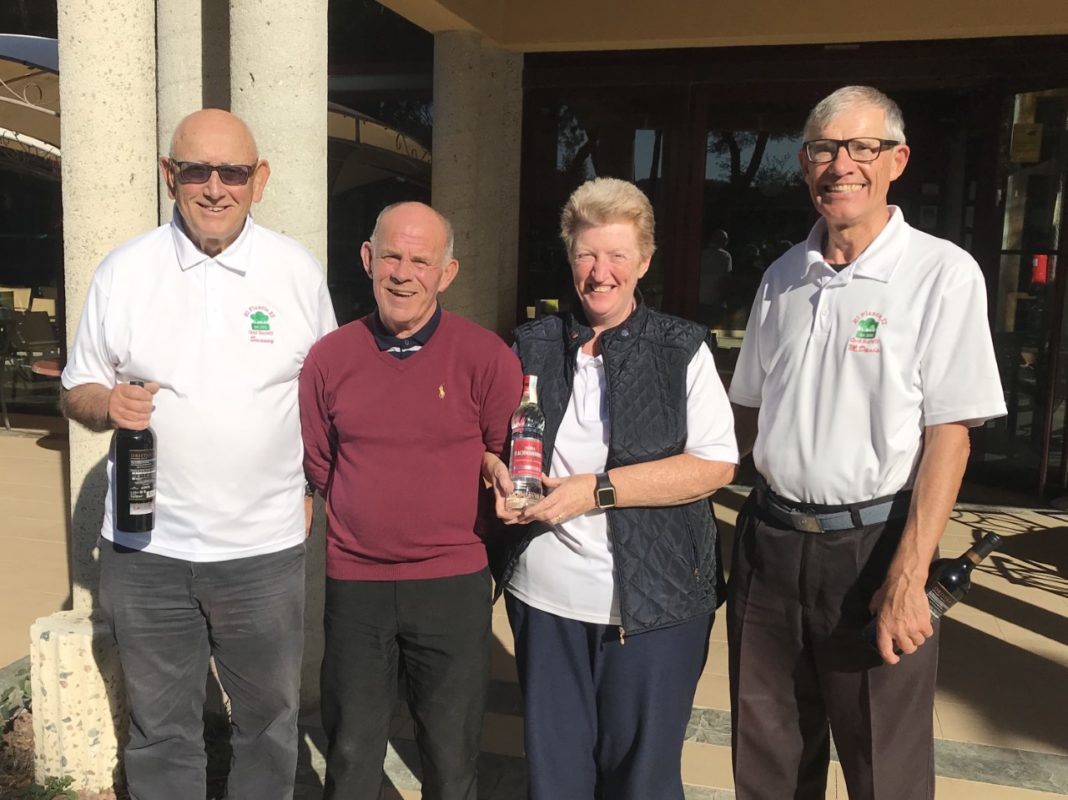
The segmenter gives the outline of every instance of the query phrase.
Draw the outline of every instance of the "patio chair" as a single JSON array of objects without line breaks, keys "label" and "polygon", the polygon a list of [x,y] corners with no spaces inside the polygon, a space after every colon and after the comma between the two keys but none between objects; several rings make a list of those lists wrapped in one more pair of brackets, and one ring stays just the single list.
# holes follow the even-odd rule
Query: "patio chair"
[{"label": "patio chair", "polygon": [[12,291],[13,307],[15,311],[24,311],[29,309],[32,291],[30,287],[0,286],[0,292]]},{"label": "patio chair", "polygon": [[32,364],[39,359],[50,358],[58,358],[60,354],[60,345],[54,329],[47,313],[43,311],[30,311],[15,315],[13,320],[9,321],[10,357],[15,368],[15,374],[27,386],[33,379]]},{"label": "patio chair", "polygon": [[30,302],[30,311],[35,312],[40,311],[46,313],[51,321],[56,315],[56,299],[39,297],[33,297]]}]

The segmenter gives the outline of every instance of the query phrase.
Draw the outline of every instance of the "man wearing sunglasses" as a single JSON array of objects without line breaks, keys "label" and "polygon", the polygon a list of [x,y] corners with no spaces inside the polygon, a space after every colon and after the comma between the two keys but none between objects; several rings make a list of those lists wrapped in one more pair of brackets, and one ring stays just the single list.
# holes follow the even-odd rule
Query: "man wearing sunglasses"
[{"label": "man wearing sunglasses", "polygon": [[261,198],[270,171],[245,123],[225,111],[202,110],[181,121],[160,167],[176,209],[172,221],[114,249],[95,272],[63,377],[63,413],[93,430],[152,428],[157,440],[155,526],[148,534],[117,529],[114,462],[108,458],[109,488],[100,544],[100,603],[116,638],[124,674],[131,723],[124,768],[133,800],[186,800],[205,797],[206,767],[202,720],[206,676],[211,655],[231,704],[233,757],[227,796],[289,800],[295,776],[304,596],[304,484],[297,393],[302,362],[316,340],[336,327],[322,269],[313,256],[297,242],[255,224],[248,211]]},{"label": "man wearing sunglasses", "polygon": [[[728,597],[728,630],[734,777],[738,800],[765,798],[823,799],[828,770],[831,731],[852,800],[933,798],[934,787],[932,718],[938,643],[924,586],[963,477],[969,450],[969,428],[1006,413],[987,320],[984,279],[975,261],[961,248],[908,226],[901,209],[887,204],[887,193],[910,159],[901,112],[894,102],[874,88],[851,86],[834,92],[814,107],[806,123],[799,162],[814,205],[821,217],[809,235],[770,266],[756,295],[731,389],[740,449],[752,449],[759,478],[738,519]],[[874,617],[874,642],[865,642],[861,630]]]}]

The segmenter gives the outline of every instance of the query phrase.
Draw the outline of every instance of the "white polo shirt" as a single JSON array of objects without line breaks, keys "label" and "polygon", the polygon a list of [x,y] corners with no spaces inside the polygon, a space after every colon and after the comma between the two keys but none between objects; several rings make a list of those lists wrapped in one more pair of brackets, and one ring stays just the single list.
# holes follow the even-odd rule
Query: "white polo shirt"
[{"label": "white polo shirt", "polygon": [[[555,526],[552,531],[534,538],[519,559],[507,588],[513,595],[534,608],[566,618],[597,624],[619,625],[619,603],[613,574],[614,564],[604,511],[596,509]],[[578,351],[571,397],[557,434],[549,474],[554,477],[605,472],[611,426],[607,411],[607,385],[602,356],[593,357]],[[702,344],[687,367],[687,436],[684,452],[706,460],[737,463],[738,453],[733,430],[733,415],[708,346]]]},{"label": "white polo shirt", "polygon": [[157,483],[155,529],[149,534],[131,534],[113,529],[114,452],[108,458],[109,483],[102,536],[127,546],[170,557],[203,562],[246,557],[279,551],[304,540],[302,445],[297,402],[298,378],[304,358],[315,341],[337,327],[321,266],[307,250],[289,238],[255,225],[249,216],[237,241],[213,259],[197,249],[176,220],[123,244],[106,257],[94,275],[62,380],[65,389],[95,382],[106,387],[136,379],[160,382],[150,423],[157,441]]},{"label": "white polo shirt", "polygon": [[958,421],[973,426],[1007,413],[987,321],[984,279],[974,258],[953,244],[916,230],[906,223],[899,208],[891,207],[892,218],[873,243],[851,264],[836,274],[821,255],[826,222],[819,220],[805,243],[796,245],[768,268],[755,299],[729,395],[739,405],[760,408],[754,463],[776,493],[793,500],[825,504],[857,503],[911,488],[921,454],[924,427]]}]

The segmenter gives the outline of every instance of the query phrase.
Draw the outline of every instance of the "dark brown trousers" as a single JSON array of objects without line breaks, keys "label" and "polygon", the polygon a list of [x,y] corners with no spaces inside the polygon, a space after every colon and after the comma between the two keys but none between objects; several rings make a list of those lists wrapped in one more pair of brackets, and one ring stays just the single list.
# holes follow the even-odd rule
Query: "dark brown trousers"
[{"label": "dark brown trousers", "polygon": [[902,533],[903,519],[849,531],[815,534],[799,532],[762,516],[752,495],[739,515],[727,609],[734,779],[737,800],[821,800],[825,797],[831,731],[851,800],[928,800],[934,796],[933,731],[932,715],[938,651],[937,635],[895,666],[884,665],[876,652],[860,639],[859,631],[870,617],[868,602],[882,583]]}]

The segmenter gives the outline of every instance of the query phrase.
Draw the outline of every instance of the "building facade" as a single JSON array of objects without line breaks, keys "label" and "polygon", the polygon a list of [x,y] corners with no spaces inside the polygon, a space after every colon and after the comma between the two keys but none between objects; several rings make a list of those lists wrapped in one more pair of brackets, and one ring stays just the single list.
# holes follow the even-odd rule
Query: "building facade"
[{"label": "building facade", "polygon": [[[1065,179],[1068,162],[1068,5],[1059,0],[1022,0],[1014,4],[902,1],[891,7],[846,7],[823,0],[808,4],[609,0],[382,0],[382,4],[434,35],[432,202],[455,223],[461,272],[446,298],[450,308],[502,333],[541,299],[567,300],[566,266],[555,238],[556,213],[572,187],[594,174],[635,180],[652,197],[659,221],[659,255],[642,289],[651,305],[707,321],[720,337],[719,359],[727,378],[759,272],[786,244],[802,237],[813,217],[797,180],[795,156],[805,112],[821,95],[844,83],[874,83],[903,104],[914,158],[891,198],[918,227],[958,242],[975,255],[987,276],[991,320],[1010,409],[1009,417],[979,432],[970,476],[1017,485],[1034,496],[1060,494],[1068,481],[1064,416],[1067,372],[1063,363]],[[59,0],[62,119],[64,266],[67,330],[73,332],[93,269],[110,248],[155,224],[169,212],[154,167],[174,125],[189,109],[211,104],[229,107],[252,123],[273,175],[257,219],[302,241],[325,262],[327,254],[327,1],[231,0],[228,5],[189,0]],[[116,737],[87,734],[113,729],[122,716],[113,669],[93,616],[96,574],[92,553],[101,515],[107,438],[71,427],[74,610],[39,621],[34,630],[35,689],[48,690],[51,703],[36,714],[40,775],[69,772],[101,786],[110,783]],[[703,252],[713,248],[731,255],[730,275],[702,275]],[[315,704],[315,635],[308,652],[307,703]],[[319,629],[315,602],[309,604],[309,633]]]}]

